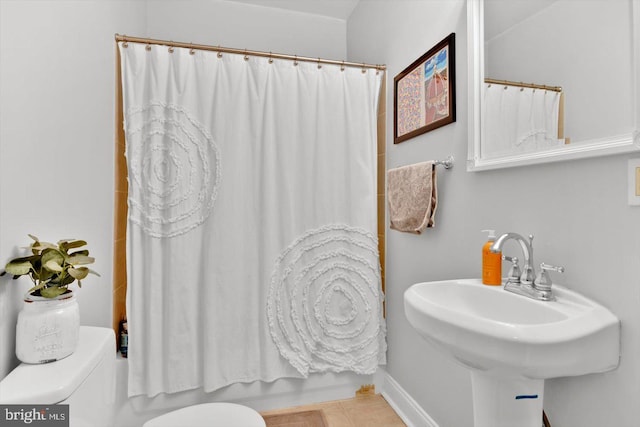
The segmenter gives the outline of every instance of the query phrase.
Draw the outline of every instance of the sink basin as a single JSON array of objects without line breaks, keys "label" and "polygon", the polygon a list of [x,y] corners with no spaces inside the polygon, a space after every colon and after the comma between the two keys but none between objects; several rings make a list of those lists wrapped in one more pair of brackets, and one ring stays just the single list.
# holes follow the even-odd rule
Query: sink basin
[{"label": "sink basin", "polygon": [[470,369],[474,407],[474,427],[540,427],[543,411],[544,380],[548,378],[596,373],[613,369],[619,364],[620,336],[620,322],[612,313],[602,306],[568,289],[553,285],[555,301],[539,301],[504,290],[502,286],[485,286],[477,278],[419,283],[411,286],[404,295],[406,317],[421,336]]},{"label": "sink basin", "polygon": [[502,286],[487,286],[475,279],[418,283],[412,286],[405,292],[405,312],[410,323],[424,338],[434,343],[464,365],[479,370],[534,379],[542,379],[564,376],[573,376],[606,371],[617,367],[619,359],[620,324],[618,319],[607,309],[571,290],[554,285],[555,301],[539,301],[502,290]]}]

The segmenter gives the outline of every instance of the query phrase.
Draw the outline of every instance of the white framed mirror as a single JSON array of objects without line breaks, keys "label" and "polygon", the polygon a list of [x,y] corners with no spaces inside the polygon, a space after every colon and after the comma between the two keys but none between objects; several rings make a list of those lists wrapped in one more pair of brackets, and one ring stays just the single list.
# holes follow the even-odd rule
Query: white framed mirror
[{"label": "white framed mirror", "polygon": [[[467,171],[478,171],[640,151],[640,2],[636,0],[592,0],[585,2],[570,0],[467,0],[468,23],[469,97],[469,139]],[[530,105],[541,106],[539,111]]]}]

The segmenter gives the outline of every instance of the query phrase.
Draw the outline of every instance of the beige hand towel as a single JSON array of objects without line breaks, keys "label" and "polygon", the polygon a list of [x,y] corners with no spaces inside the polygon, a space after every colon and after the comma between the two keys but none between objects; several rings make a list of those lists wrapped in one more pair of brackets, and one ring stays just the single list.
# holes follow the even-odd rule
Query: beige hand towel
[{"label": "beige hand towel", "polygon": [[387,170],[387,194],[391,229],[418,234],[422,232],[425,228],[434,226],[434,217],[437,205],[436,169],[433,161],[425,162]]}]

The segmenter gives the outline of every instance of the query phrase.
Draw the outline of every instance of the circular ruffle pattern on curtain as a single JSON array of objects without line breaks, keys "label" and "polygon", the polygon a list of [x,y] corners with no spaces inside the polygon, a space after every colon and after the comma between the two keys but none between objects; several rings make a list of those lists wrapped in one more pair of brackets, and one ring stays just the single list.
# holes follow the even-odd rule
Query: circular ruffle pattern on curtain
[{"label": "circular ruffle pattern on curtain", "polygon": [[203,223],[209,215],[216,198],[221,175],[221,170],[219,149],[208,131],[181,107],[153,101],[145,106],[130,109],[126,116],[126,132],[129,181],[129,218],[148,234],[155,237],[173,237],[187,232]]},{"label": "circular ruffle pattern on curtain", "polygon": [[267,309],[270,330],[273,340],[282,356],[305,377],[312,372],[351,370],[361,374],[372,374],[384,357],[385,345],[385,333],[381,306],[380,271],[376,237],[366,231],[340,224],[335,224],[308,231],[285,249],[278,258],[273,271]]}]

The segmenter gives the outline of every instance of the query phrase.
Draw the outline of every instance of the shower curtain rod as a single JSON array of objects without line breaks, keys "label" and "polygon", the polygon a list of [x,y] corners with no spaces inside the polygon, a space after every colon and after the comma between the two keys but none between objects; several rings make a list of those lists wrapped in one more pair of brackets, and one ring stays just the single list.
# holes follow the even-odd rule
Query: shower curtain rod
[{"label": "shower curtain rod", "polygon": [[519,87],[526,88],[540,89],[552,91],[557,92],[561,92],[563,91],[562,87],[558,86],[549,86],[530,83],[517,82],[505,80],[500,80],[496,79],[486,78],[485,83],[502,85]]},{"label": "shower curtain rod", "polygon": [[199,50],[212,51],[220,53],[224,53],[243,54],[245,57],[252,56],[264,57],[272,59],[283,59],[297,61],[317,63],[318,65],[323,64],[339,65],[343,67],[356,67],[364,69],[374,69],[380,71],[386,70],[386,66],[335,60],[307,57],[302,56],[250,50],[198,44],[137,37],[115,34],[115,38],[116,42],[133,43],[138,43],[150,45],[162,45],[160,46],[187,48],[194,50]]}]

